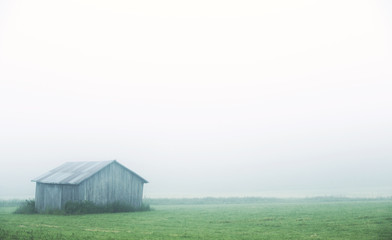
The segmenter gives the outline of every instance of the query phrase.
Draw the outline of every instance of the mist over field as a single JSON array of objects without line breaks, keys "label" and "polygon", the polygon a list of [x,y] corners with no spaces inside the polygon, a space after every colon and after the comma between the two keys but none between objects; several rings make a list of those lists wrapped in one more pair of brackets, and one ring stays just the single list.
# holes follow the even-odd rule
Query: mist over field
[{"label": "mist over field", "polygon": [[282,197],[334,196],[367,197],[392,196],[392,44],[392,4],[388,1],[222,1],[218,0],[200,1],[50,1],[4,1],[0,2],[0,198],[33,198],[35,186],[32,179],[68,161],[93,161],[116,160],[149,181],[145,186],[144,196],[149,198],[160,197],[251,196]]}]

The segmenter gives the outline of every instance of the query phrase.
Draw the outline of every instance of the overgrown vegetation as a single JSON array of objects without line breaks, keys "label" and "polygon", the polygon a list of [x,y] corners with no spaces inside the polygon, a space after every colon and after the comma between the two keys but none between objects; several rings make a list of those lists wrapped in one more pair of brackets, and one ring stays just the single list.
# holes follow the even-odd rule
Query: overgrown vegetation
[{"label": "overgrown vegetation", "polygon": [[128,212],[145,211],[149,211],[151,207],[147,204],[142,204],[141,208],[136,208],[129,204],[127,204],[119,202],[114,202],[109,204],[103,205],[97,205],[90,201],[84,201],[80,202],[66,202],[64,210],[65,214],[81,214],[104,213],[109,213]]},{"label": "overgrown vegetation", "polygon": [[[83,214],[106,213],[133,212],[142,211],[150,211],[151,209],[149,204],[144,203],[138,208],[133,207],[132,205],[119,202],[115,202],[104,205],[97,205],[90,201],[84,201],[80,202],[66,202],[64,209],[49,209],[44,212],[44,214],[59,215],[79,215]],[[37,213],[35,206],[35,200],[26,200],[23,202],[19,202],[19,207],[13,213],[20,214],[33,214]]]},{"label": "overgrown vegetation", "polygon": [[33,200],[25,200],[25,202],[24,202],[16,209],[14,213],[19,214],[33,214],[37,213],[37,212],[35,208],[35,201]]}]

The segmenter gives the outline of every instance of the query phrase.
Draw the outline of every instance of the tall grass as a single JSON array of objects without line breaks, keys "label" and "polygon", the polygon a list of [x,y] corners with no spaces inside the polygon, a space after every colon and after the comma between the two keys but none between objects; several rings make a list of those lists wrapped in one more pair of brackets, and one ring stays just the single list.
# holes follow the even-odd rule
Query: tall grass
[{"label": "tall grass", "polygon": [[67,202],[65,205],[64,210],[65,214],[82,214],[103,213],[107,213],[130,212],[143,211],[147,211],[151,210],[149,204],[142,204],[142,206],[138,208],[136,208],[132,205],[116,201],[116,202],[111,203],[104,205],[98,205],[90,201],[83,201],[81,202]]},{"label": "tall grass", "polygon": [[[150,205],[143,203],[140,207],[136,208],[129,204],[124,203],[120,202],[115,202],[104,205],[98,205],[90,201],[83,201],[79,202],[66,202],[64,209],[47,209],[43,214],[60,215],[77,215],[99,213],[110,213],[127,212],[146,211],[150,211]],[[13,212],[16,214],[33,214],[37,213],[35,206],[35,200],[25,200],[24,202],[20,203],[18,208]]]}]

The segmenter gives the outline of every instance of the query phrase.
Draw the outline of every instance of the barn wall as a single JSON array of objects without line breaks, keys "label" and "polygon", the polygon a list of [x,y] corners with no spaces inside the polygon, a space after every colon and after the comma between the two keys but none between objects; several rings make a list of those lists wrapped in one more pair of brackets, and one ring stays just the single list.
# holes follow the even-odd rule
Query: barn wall
[{"label": "barn wall", "polygon": [[37,181],[36,185],[35,204],[35,205],[38,212],[42,212],[49,209],[61,209],[62,185],[38,183]]},{"label": "barn wall", "polygon": [[112,203],[118,201],[124,203],[130,204],[136,208],[141,206],[143,194],[143,180],[116,162],[114,162],[109,165],[98,172],[78,185],[62,184],[54,184],[36,183],[36,188],[35,199],[36,209],[40,212],[50,209],[63,209],[67,201],[91,201],[97,204],[103,204]]},{"label": "barn wall", "polygon": [[124,203],[130,204],[135,207],[140,207],[142,203],[143,189],[143,181],[138,177],[120,165],[114,162],[81,183],[78,187],[78,191],[77,195],[80,200],[84,200],[91,201],[97,204],[103,204],[112,203],[118,201]]},{"label": "barn wall", "polygon": [[69,201],[74,202],[79,200],[79,196],[78,187],[75,185],[61,185],[62,189],[61,202],[61,208],[64,208],[65,204]]}]

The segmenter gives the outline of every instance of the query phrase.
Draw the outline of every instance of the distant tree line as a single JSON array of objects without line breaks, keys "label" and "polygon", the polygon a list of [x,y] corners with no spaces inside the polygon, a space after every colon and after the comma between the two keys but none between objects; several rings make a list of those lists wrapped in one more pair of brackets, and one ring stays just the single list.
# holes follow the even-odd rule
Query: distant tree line
[{"label": "distant tree line", "polygon": [[0,207],[17,207],[21,205],[21,204],[25,202],[25,200],[17,199],[12,199],[10,200],[0,200]]},{"label": "distant tree line", "polygon": [[192,205],[215,204],[238,204],[261,203],[277,203],[300,202],[335,202],[358,201],[371,201],[388,200],[392,200],[392,197],[376,198],[353,198],[345,197],[323,196],[318,197],[298,198],[275,198],[253,197],[214,197],[192,198],[148,198],[143,201],[151,205]]}]

